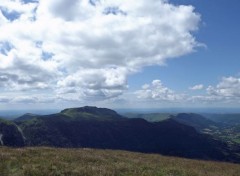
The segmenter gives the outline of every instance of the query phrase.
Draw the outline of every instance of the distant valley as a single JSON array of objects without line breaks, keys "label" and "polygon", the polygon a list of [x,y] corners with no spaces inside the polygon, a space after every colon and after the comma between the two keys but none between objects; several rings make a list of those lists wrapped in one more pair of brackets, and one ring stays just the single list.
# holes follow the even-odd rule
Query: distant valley
[{"label": "distant valley", "polygon": [[180,123],[190,126],[194,127],[197,131],[201,133],[208,134],[220,140],[222,140],[226,142],[231,145],[231,144],[236,143],[240,145],[240,113],[230,113],[226,114],[220,113],[222,114],[212,113],[204,113],[200,114],[192,113],[124,113],[123,115],[129,118],[142,118],[150,122],[159,122],[168,119],[172,118]]}]

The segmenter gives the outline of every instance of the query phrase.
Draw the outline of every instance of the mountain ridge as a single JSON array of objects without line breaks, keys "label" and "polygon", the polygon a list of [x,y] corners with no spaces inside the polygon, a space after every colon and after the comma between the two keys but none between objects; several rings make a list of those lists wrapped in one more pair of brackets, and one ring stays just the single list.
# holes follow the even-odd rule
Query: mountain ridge
[{"label": "mountain ridge", "polygon": [[219,126],[220,124],[209,119],[199,114],[193,113],[179,113],[179,114],[171,116],[171,118],[175,120],[180,123],[190,126],[194,127],[196,130],[200,131],[205,128],[208,128],[212,126]]},{"label": "mountain ridge", "polygon": [[81,118],[85,120],[120,120],[116,118],[123,118],[118,113],[110,109],[104,108],[100,108],[88,106],[83,106],[85,107],[72,108],[68,108],[61,111],[60,113],[70,117],[72,118],[79,119]]},{"label": "mountain ridge", "polygon": [[122,117],[114,111],[109,109],[85,106],[87,107],[65,109],[59,113],[40,116],[31,116],[25,120],[16,120],[14,121],[22,131],[25,137],[25,146],[47,146],[69,148],[88,148],[111,149],[115,149],[142,152],[145,153],[157,153],[167,155],[212,160],[216,160],[236,162],[240,162],[240,158],[231,151],[225,143],[216,140],[207,135],[199,134],[193,127],[182,124],[172,119],[168,119],[161,122],[147,122],[146,120],[138,118],[130,119]]}]

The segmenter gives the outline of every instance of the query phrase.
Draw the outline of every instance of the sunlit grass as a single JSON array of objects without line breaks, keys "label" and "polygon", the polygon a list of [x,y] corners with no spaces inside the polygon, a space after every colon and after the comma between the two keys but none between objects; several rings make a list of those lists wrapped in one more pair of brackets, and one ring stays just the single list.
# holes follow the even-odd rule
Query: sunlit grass
[{"label": "sunlit grass", "polygon": [[240,172],[240,165],[228,163],[201,161],[156,155],[120,151],[106,150],[84,149],[65,149],[43,148],[22,148],[18,149],[4,148],[0,148],[0,175],[3,176],[95,176],[119,176],[123,175],[132,176],[239,176]]}]

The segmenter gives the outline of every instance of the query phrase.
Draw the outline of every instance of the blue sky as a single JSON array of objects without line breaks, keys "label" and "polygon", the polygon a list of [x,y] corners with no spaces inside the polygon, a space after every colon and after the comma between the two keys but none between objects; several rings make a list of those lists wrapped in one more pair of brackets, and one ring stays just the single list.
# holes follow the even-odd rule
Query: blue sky
[{"label": "blue sky", "polygon": [[100,1],[77,0],[71,3],[66,0],[52,2],[45,0],[28,1],[15,0],[0,2],[0,96],[0,109],[7,109],[11,107],[16,109],[27,108],[33,109],[62,108],[74,106],[93,105],[114,108],[137,108],[206,107],[213,108],[217,107],[238,108],[240,104],[240,37],[239,33],[240,27],[238,20],[240,16],[240,2],[236,0],[229,1],[225,0],[212,1],[204,0],[149,0],[112,0]]},{"label": "blue sky", "polygon": [[130,76],[129,81],[134,89],[150,80],[156,79],[160,79],[168,86],[179,91],[184,91],[190,86],[195,85],[200,83],[206,85],[217,84],[223,76],[239,76],[240,72],[240,37],[239,33],[240,29],[240,24],[237,19],[240,17],[240,2],[236,0],[228,1],[224,0],[214,1],[209,1],[205,0],[201,1],[197,0],[172,0],[169,2],[173,2],[177,4],[183,4],[192,5],[195,7],[195,11],[201,14],[202,19],[199,30],[194,34],[198,41],[205,44],[207,48],[198,48],[196,52],[173,60],[168,61],[166,67],[160,67],[156,66],[144,68],[144,69],[141,73]]},{"label": "blue sky", "polygon": [[[145,83],[155,79],[160,79],[164,84],[172,89],[180,92],[184,92],[191,86],[199,84],[202,84],[206,86],[211,85],[215,85],[219,83],[223,77],[239,77],[240,73],[240,61],[239,57],[240,53],[240,37],[239,33],[240,29],[240,25],[237,20],[240,16],[239,6],[240,8],[240,2],[236,0],[230,1],[223,0],[217,1],[178,0],[171,0],[174,4],[191,5],[195,7],[195,11],[201,14],[202,20],[198,31],[194,33],[194,35],[198,41],[206,45],[206,47],[201,47],[191,54],[168,61],[165,67],[153,66],[144,68],[141,73],[130,76],[129,79],[133,90]],[[205,94],[202,90],[197,92],[199,94]],[[190,94],[196,94],[196,92],[188,92]],[[207,106],[209,105],[199,104],[199,106]],[[235,104],[235,107],[239,107],[239,104]],[[225,105],[215,105],[218,106],[227,106]],[[213,102],[211,106],[215,106]]]}]

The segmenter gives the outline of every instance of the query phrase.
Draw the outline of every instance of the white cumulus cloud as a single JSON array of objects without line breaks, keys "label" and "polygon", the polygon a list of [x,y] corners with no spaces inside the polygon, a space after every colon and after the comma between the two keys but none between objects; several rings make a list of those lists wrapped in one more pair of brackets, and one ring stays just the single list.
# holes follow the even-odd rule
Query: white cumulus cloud
[{"label": "white cumulus cloud", "polygon": [[158,101],[167,101],[174,102],[183,101],[185,96],[184,94],[178,94],[174,92],[174,91],[163,85],[161,81],[159,80],[153,80],[151,84],[149,85],[143,85],[142,89],[135,92],[135,93],[139,99],[151,100]]},{"label": "white cumulus cloud", "polygon": [[189,88],[191,90],[200,90],[204,89],[204,85],[200,84],[198,85],[196,85]]},{"label": "white cumulus cloud", "polygon": [[[197,92],[193,95],[192,92],[188,91],[181,92],[177,92],[163,85],[163,83],[159,80],[155,80],[150,84],[144,84],[141,89],[135,92],[136,97],[139,100],[144,100],[148,102],[153,101],[157,103],[171,103],[170,105],[176,104],[177,102],[180,107],[182,103],[183,104],[187,104],[189,106],[198,106],[209,105],[219,107],[223,106],[227,106],[227,107],[231,106],[236,107],[240,102],[240,77],[229,76],[231,77],[224,77],[214,86],[209,86],[205,89],[205,93],[201,91],[201,93]],[[190,88],[190,90],[203,90],[204,87],[201,83],[200,85],[196,85]]]},{"label": "white cumulus cloud", "polygon": [[210,86],[207,88],[208,94],[214,96],[218,96],[226,98],[228,97],[231,98],[240,98],[240,78],[236,77],[223,77],[221,81],[215,86],[216,87]]},{"label": "white cumulus cloud", "polygon": [[[0,1],[0,88],[2,92],[7,91],[24,91],[29,90],[33,95],[35,91],[47,89],[52,89],[52,93],[60,97],[74,97],[80,99],[94,98],[105,99],[116,97],[122,94],[128,86],[127,81],[128,75],[134,73],[147,66],[164,64],[168,59],[175,58],[193,52],[199,44],[191,33],[198,29],[198,25],[201,19],[199,14],[194,11],[194,6],[174,5],[165,0],[152,0],[148,1],[142,0],[70,0],[61,0],[55,1],[43,0],[27,2],[20,0],[12,0],[10,1]],[[158,98],[158,94],[152,94]]]}]

